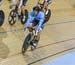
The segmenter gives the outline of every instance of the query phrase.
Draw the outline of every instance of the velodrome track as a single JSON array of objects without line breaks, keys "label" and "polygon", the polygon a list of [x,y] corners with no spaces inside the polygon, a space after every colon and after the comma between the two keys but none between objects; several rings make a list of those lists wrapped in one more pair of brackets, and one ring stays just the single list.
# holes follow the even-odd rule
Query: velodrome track
[{"label": "velodrome track", "polygon": [[[6,0],[3,0],[3,4],[0,6],[0,10],[2,9],[5,13],[5,21],[2,27],[0,27],[0,65],[28,65],[26,64],[33,65],[41,65],[55,59],[56,58],[60,57],[68,53],[75,52],[75,8],[73,6],[75,1],[74,0],[70,1],[72,0],[53,0],[52,4],[48,7],[51,9],[52,13],[51,17],[49,21],[46,25],[44,29],[41,34],[41,38],[38,46],[37,49],[32,52],[33,51],[28,50],[24,56],[21,53],[21,48],[26,36],[28,32],[29,31],[24,31],[23,28],[24,30],[24,25],[21,24],[18,20],[14,26],[10,26],[8,22],[8,15],[10,11],[9,7],[10,3]],[[27,6],[25,7],[29,10],[27,11],[31,11],[33,6],[35,6],[37,1],[29,0]],[[12,31],[17,30],[14,32]],[[3,32],[5,33],[2,33]]]}]

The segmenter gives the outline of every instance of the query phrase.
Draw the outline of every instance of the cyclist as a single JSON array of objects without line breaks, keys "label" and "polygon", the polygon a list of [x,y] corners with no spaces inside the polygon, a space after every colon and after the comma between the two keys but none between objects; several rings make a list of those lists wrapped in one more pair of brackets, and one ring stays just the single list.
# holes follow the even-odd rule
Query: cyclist
[{"label": "cyclist", "polygon": [[[44,0],[43,5],[43,9],[41,9],[45,12],[46,11],[48,6],[52,1],[53,0]],[[38,0],[38,4],[41,4],[40,1],[41,0]]]},{"label": "cyclist", "polygon": [[23,21],[25,21],[25,7],[28,0],[23,0],[22,3],[21,10],[23,14]]},{"label": "cyclist", "polygon": [[[40,31],[42,30],[42,28],[44,25],[43,23],[44,23],[44,18],[45,18],[44,12],[41,11],[39,6],[35,6],[35,7],[33,7],[33,11],[29,14],[29,17],[26,23],[26,27],[30,29],[33,28],[34,26],[36,26],[36,37]],[[34,44],[31,46],[36,47],[36,44]],[[37,26],[36,25],[37,25]],[[37,39],[36,39],[37,40]]]},{"label": "cyclist", "polygon": [[11,3],[9,8],[12,9],[13,6],[17,6],[14,8],[18,11],[20,7],[19,5],[23,4],[20,2],[23,0],[11,0]]},{"label": "cyclist", "polygon": [[[28,0],[12,0],[13,3],[17,2],[16,3],[16,7],[17,13],[20,8],[21,8],[21,10],[23,14],[23,21],[25,21],[25,6]],[[12,4],[10,7],[11,9]]]}]

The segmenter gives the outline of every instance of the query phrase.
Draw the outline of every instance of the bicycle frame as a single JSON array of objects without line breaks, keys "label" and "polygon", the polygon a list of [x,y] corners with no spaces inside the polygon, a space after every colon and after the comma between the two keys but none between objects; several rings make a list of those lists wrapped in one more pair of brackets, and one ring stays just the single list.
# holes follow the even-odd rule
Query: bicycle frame
[{"label": "bicycle frame", "polygon": [[35,35],[34,35],[33,31],[35,31],[35,29],[32,29],[32,32],[30,32],[31,36],[31,38],[28,42],[28,44],[30,44],[34,38]]}]

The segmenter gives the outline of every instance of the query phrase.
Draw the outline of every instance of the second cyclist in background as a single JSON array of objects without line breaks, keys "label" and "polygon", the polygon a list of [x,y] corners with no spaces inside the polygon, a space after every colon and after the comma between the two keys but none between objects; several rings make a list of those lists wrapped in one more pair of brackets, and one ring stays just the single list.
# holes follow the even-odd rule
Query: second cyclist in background
[{"label": "second cyclist in background", "polygon": [[15,4],[16,8],[15,7],[17,14],[20,8],[21,10],[21,11],[23,14],[23,21],[25,21],[25,7],[28,0],[11,0],[10,10]]},{"label": "second cyclist in background", "polygon": [[[50,5],[52,1],[53,0],[44,0],[43,5],[43,8],[42,9],[44,12],[47,11],[49,3]],[[40,3],[40,0],[38,0],[38,4],[41,4],[43,3]]]}]

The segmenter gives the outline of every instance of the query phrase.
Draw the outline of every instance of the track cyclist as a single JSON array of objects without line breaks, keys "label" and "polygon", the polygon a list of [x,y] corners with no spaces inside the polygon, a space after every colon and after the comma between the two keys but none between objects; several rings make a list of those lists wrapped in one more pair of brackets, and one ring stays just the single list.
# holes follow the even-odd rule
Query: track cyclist
[{"label": "track cyclist", "polygon": [[[21,10],[23,14],[23,21],[25,21],[25,7],[28,0],[12,0],[12,3],[14,3],[10,5],[10,8],[12,8],[13,4],[15,4],[16,6],[16,11],[18,12],[21,7]],[[16,1],[16,4],[15,3]]]},{"label": "track cyclist", "polygon": [[[40,32],[41,31],[42,31],[44,24],[44,19],[45,17],[44,12],[42,12],[39,6],[35,6],[34,8],[33,6],[33,10],[29,15],[29,17],[26,23],[26,27],[31,29],[32,28],[35,26],[36,28],[36,38],[37,36]],[[36,44],[35,43],[31,46],[36,47]],[[30,29],[29,31],[31,32]],[[38,39],[37,37],[36,40]]]},{"label": "track cyclist", "polygon": [[[43,8],[42,9],[44,12],[47,11],[48,7],[48,5],[52,3],[52,0],[44,0],[43,5]],[[43,4],[41,3],[40,2],[40,0],[38,0],[38,3],[36,4]]]}]

